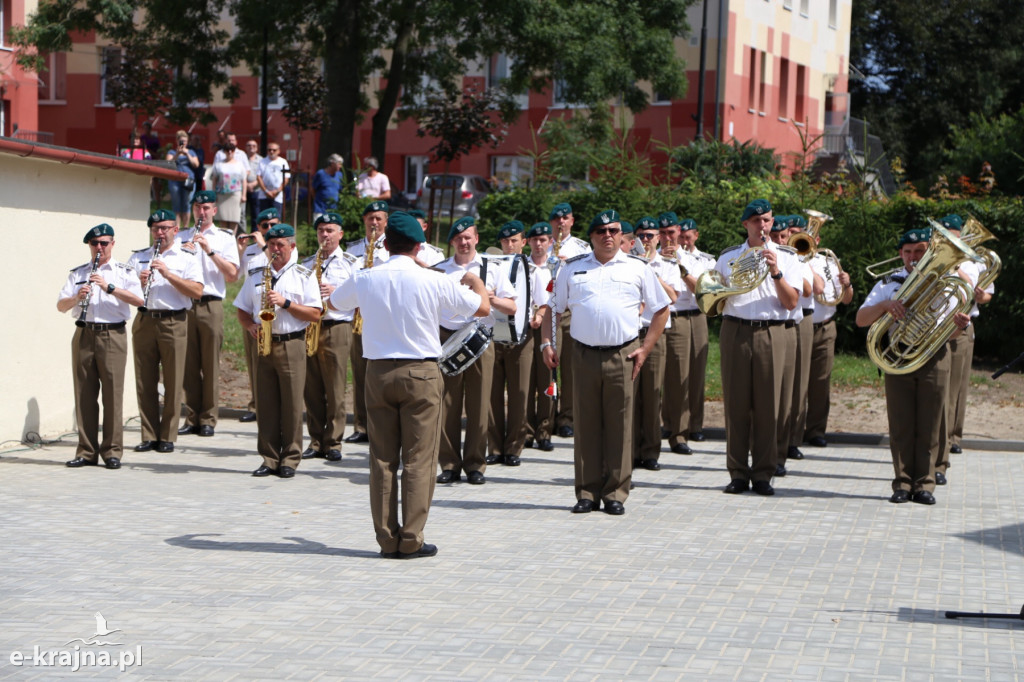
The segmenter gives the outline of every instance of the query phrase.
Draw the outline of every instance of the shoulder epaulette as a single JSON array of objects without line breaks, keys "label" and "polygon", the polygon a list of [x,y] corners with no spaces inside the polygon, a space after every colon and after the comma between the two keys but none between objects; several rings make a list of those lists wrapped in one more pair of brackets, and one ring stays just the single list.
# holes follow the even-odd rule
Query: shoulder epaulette
[{"label": "shoulder epaulette", "polygon": [[347,252],[343,252],[343,256],[346,261],[352,264],[355,264],[359,262],[359,258]]},{"label": "shoulder epaulette", "polygon": [[232,230],[225,228],[216,228],[222,232],[223,232],[232,237],[234,237],[234,233]]},{"label": "shoulder epaulette", "polygon": [[895,283],[899,284],[903,284],[907,278],[893,274],[884,276],[881,281],[885,284]]},{"label": "shoulder epaulette", "polygon": [[151,247],[144,247],[140,249],[133,250],[132,253],[140,253],[146,251],[151,251],[153,247],[149,246]]},{"label": "shoulder epaulette", "polygon": [[262,273],[264,269],[264,266],[256,267],[249,269],[247,274],[250,276],[261,273]]},{"label": "shoulder epaulette", "polygon": [[425,269],[437,272],[443,275],[444,275],[448,274],[443,270],[434,265],[435,266],[429,266]]},{"label": "shoulder epaulette", "polygon": [[425,243],[423,246],[429,249],[443,254],[443,252],[441,249],[434,245],[429,243]]},{"label": "shoulder epaulette", "polygon": [[383,233],[374,243],[375,247],[380,248],[384,248],[385,235]]},{"label": "shoulder epaulette", "polygon": [[74,272],[81,268],[88,266],[91,266],[91,262],[87,263],[85,263],[78,266],[71,268],[69,272]]},{"label": "shoulder epaulette", "polygon": [[645,264],[649,264],[650,262],[647,258],[634,254],[627,254],[626,253],[627,257],[635,259]]},{"label": "shoulder epaulette", "polygon": [[776,244],[775,247],[782,251],[787,252],[792,254],[796,254],[797,250],[793,247],[786,245],[780,245]]},{"label": "shoulder epaulette", "polygon": [[577,261],[586,257],[591,254],[580,254],[578,255],[573,257],[566,260],[565,263],[568,264]]},{"label": "shoulder epaulette", "polygon": [[573,235],[570,235],[569,239],[574,241],[572,242],[574,243],[578,243],[588,247],[591,245],[589,243]]},{"label": "shoulder epaulette", "polygon": [[358,244],[363,241],[364,241],[363,238],[360,238],[349,241],[346,242],[346,246],[354,246]]},{"label": "shoulder epaulette", "polygon": [[719,257],[720,257],[731,251],[739,249],[743,245],[737,245],[729,247],[728,247],[720,252]]},{"label": "shoulder epaulette", "polygon": [[130,266],[125,263],[117,262],[115,265],[127,271],[134,271],[134,269]]},{"label": "shoulder epaulette", "polygon": [[316,257],[315,253],[314,255],[308,256],[304,258],[301,262],[304,264],[308,262],[315,262]]},{"label": "shoulder epaulette", "polygon": [[312,274],[312,270],[301,265],[296,264],[294,267],[298,273],[302,276],[308,276]]}]

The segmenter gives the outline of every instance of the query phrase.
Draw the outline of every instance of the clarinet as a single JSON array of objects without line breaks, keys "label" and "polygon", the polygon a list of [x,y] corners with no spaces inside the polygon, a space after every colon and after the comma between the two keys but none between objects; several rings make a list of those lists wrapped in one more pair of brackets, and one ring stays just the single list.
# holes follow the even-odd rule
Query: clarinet
[{"label": "clarinet", "polygon": [[[90,283],[90,294],[79,303],[80,309],[79,319],[76,322],[76,326],[80,327],[84,327],[86,323],[86,319],[92,296],[92,286]],[[97,272],[101,255],[101,254],[98,250],[91,267],[90,277]]]},{"label": "clarinet", "polygon": [[150,266],[150,274],[147,280],[144,292],[144,300],[143,305],[139,309],[144,312],[147,311],[149,297],[155,274],[152,269],[152,265],[157,259],[159,255],[162,242],[162,239],[158,238],[155,242],[153,249],[153,253],[151,257]]}]

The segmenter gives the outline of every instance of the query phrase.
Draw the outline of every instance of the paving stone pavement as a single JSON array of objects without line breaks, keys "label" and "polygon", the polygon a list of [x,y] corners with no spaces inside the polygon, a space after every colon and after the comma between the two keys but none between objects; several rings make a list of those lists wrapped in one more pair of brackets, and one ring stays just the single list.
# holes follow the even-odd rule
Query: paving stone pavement
[{"label": "paving stone pavement", "polygon": [[[73,456],[74,437],[36,450],[0,453],[0,547],[0,679],[42,679],[122,677],[116,667],[83,666],[34,665],[35,646],[45,651],[141,652],[141,660],[122,673],[138,679],[184,680],[507,680],[897,680],[1014,679],[1024,671],[1023,620],[946,620],[945,610],[1018,613],[1024,600],[1024,498],[1018,492],[1024,459],[1020,453],[987,450],[954,456],[949,485],[938,488],[935,507],[888,504],[891,465],[887,448],[832,444],[826,449],[805,448],[807,459],[790,463],[790,476],[776,480],[777,496],[725,495],[724,442],[707,441],[691,457],[663,453],[661,472],[638,471],[623,517],[569,514],[573,499],[572,442],[557,438],[554,453],[525,450],[521,468],[489,466],[486,486],[438,485],[426,534],[441,550],[432,560],[380,560],[367,505],[367,447],[345,445],[343,461],[306,460],[293,480],[255,479],[255,426],[223,419],[214,438],[182,437],[173,455],[127,452],[122,470],[68,469],[62,463]],[[98,611],[115,632],[110,646],[89,646]],[[129,425],[125,442],[135,444],[139,430]]]}]

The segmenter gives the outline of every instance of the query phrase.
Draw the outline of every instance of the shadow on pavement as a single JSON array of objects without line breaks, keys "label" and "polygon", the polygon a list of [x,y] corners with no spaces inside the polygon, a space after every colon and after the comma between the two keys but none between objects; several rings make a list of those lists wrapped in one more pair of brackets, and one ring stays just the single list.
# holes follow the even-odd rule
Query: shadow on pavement
[{"label": "shadow on pavement", "polygon": [[187,534],[164,540],[167,544],[178,547],[203,550],[289,554],[307,554],[369,558],[379,558],[379,554],[375,552],[342,548],[332,548],[318,542],[311,541],[298,537],[285,537],[289,542],[235,542],[204,539],[217,536],[221,534]]}]

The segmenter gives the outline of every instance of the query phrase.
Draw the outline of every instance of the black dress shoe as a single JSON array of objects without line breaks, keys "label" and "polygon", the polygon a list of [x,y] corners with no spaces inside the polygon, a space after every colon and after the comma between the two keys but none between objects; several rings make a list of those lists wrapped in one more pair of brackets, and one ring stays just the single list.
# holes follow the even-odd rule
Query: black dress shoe
[{"label": "black dress shoe", "polygon": [[180,427],[177,433],[179,435],[186,435],[197,434],[199,431],[199,427],[186,424],[184,426]]},{"label": "black dress shoe", "polygon": [[486,456],[485,460],[487,464],[492,464],[501,463],[505,461],[505,455],[499,454],[491,454]]},{"label": "black dress shoe", "polygon": [[97,465],[97,461],[91,461],[87,459],[80,457],[75,458],[66,462],[66,466],[70,468],[77,468],[85,466],[93,466]]},{"label": "black dress shoe", "polygon": [[432,557],[438,553],[438,549],[436,545],[424,543],[418,550],[409,553],[403,552],[399,552],[399,559],[410,559]]},{"label": "black dress shoe", "polygon": [[789,446],[787,454],[787,459],[801,460],[805,457],[798,447],[794,446]]},{"label": "black dress shoe", "polygon": [[962,454],[962,450],[961,446],[957,444],[953,444],[950,448],[950,453],[955,454]]},{"label": "black dress shoe", "polygon": [[932,505],[936,504],[936,500],[931,492],[924,490],[920,490],[911,494],[911,500],[916,503],[928,505]]},{"label": "black dress shoe", "polygon": [[543,439],[537,441],[537,449],[542,451],[547,452],[553,451],[554,447],[549,439]]},{"label": "black dress shoe", "polygon": [[517,467],[521,465],[521,460],[519,456],[513,455],[506,455],[503,462],[504,465],[507,466]]},{"label": "black dress shoe", "polygon": [[119,458],[115,457],[111,457],[106,461],[105,466],[107,469],[114,470],[121,468],[121,462]]},{"label": "black dress shoe", "polygon": [[401,554],[399,551],[387,552],[381,550],[380,553],[381,558],[388,559],[401,559]]},{"label": "black dress shoe", "polygon": [[309,459],[314,458],[320,453],[312,448],[306,448],[301,454],[301,459]]},{"label": "black dress shoe", "polygon": [[336,449],[331,449],[324,456],[326,460],[334,462],[342,460],[342,454],[340,450]]},{"label": "black dress shoe", "polygon": [[827,447],[827,442],[825,438],[821,436],[816,436],[811,438],[807,441],[809,445],[816,447]]},{"label": "black dress shoe", "polygon": [[654,471],[658,471],[661,469],[660,465],[658,461],[654,459],[643,459],[639,461],[639,466],[647,470]]},{"label": "black dress shoe", "polygon": [[246,411],[239,417],[239,421],[247,423],[256,421],[257,417],[256,413],[251,411]]},{"label": "black dress shoe", "polygon": [[344,442],[349,443],[367,443],[369,440],[368,435],[364,432],[357,432],[344,439]]},{"label": "black dress shoe", "polygon": [[566,425],[559,427],[557,432],[560,437],[568,438],[574,436],[574,430],[572,426]]},{"label": "black dress shoe", "polygon": [[910,493],[906,490],[901,489],[895,491],[888,500],[892,503],[896,503],[896,504],[909,502],[910,497]]},{"label": "black dress shoe", "polygon": [[285,466],[280,466],[278,472],[278,476],[283,479],[288,478],[293,478],[295,475],[295,470],[293,467]]},{"label": "black dress shoe", "polygon": [[481,485],[485,483],[485,479],[484,475],[479,471],[467,472],[467,479],[468,483],[476,485]]},{"label": "black dress shoe", "polygon": [[661,440],[665,440],[669,438],[672,432],[668,429],[662,428],[661,431]]},{"label": "black dress shoe", "polygon": [[141,442],[136,446],[134,447],[134,451],[139,452],[146,452],[150,451],[154,448],[157,443],[157,441],[146,440]]},{"label": "black dress shoe", "polygon": [[748,481],[741,479],[733,479],[725,488],[723,491],[728,494],[740,494],[745,492],[749,489],[749,485]]},{"label": "black dress shoe", "polygon": [[610,515],[623,515],[625,512],[623,503],[618,501],[610,501],[604,503],[604,512]]},{"label": "black dress shoe", "polygon": [[689,434],[689,440],[697,442],[704,442],[706,439],[705,434],[701,431],[697,431]]},{"label": "black dress shoe", "polygon": [[207,425],[202,425],[198,427],[197,435],[204,437],[211,437],[215,435],[215,430],[213,426]]},{"label": "black dress shoe", "polygon": [[461,480],[461,476],[457,477],[454,471],[450,470],[443,470],[439,476],[437,477],[436,482],[440,484],[446,484],[451,483],[454,481]]},{"label": "black dress shoe", "polygon": [[757,494],[765,496],[770,496],[775,494],[775,491],[768,481],[761,480],[763,481],[754,481],[752,485],[753,491]]},{"label": "black dress shoe", "polygon": [[947,479],[943,472],[936,472],[935,479],[936,485],[947,485]]},{"label": "black dress shoe", "polygon": [[691,455],[693,451],[687,444],[683,443],[677,443],[671,447],[671,451],[676,454]]},{"label": "black dress shoe", "polygon": [[783,464],[777,464],[775,472],[775,476],[780,477],[785,477],[787,474],[787,470]]},{"label": "black dress shoe", "polygon": [[585,499],[580,499],[574,506],[571,511],[578,514],[583,513],[588,513],[597,509],[598,507],[593,500]]},{"label": "black dress shoe", "polygon": [[534,439],[532,438],[526,438],[524,442],[524,447],[527,448],[533,448],[534,444]]},{"label": "black dress shoe", "polygon": [[259,466],[259,468],[252,472],[252,476],[257,477],[265,477],[271,475],[275,471],[269,467],[265,465]]},{"label": "black dress shoe", "polygon": [[154,448],[156,452],[161,453],[169,453],[174,451],[174,443],[167,441],[157,441]]}]

